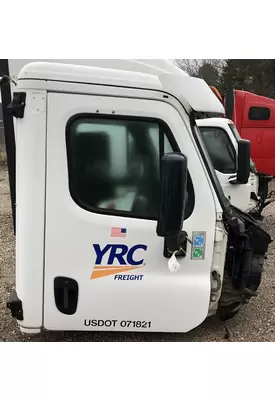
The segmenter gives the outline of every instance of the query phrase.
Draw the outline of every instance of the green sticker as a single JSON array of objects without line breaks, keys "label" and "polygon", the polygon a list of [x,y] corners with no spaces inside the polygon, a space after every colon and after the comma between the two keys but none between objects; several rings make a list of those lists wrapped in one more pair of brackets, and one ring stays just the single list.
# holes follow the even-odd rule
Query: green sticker
[{"label": "green sticker", "polygon": [[204,249],[200,248],[193,248],[192,257],[192,259],[204,259]]}]

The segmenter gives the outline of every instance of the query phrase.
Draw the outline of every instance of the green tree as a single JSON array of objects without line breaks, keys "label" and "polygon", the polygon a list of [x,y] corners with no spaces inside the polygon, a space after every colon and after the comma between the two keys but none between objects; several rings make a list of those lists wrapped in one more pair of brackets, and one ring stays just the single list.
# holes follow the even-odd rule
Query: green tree
[{"label": "green tree", "polygon": [[191,76],[201,78],[205,80],[209,85],[217,86],[219,89],[221,80],[221,76],[224,66],[224,60],[220,59],[176,59],[175,62],[176,65]]},{"label": "green tree", "polygon": [[244,90],[260,95],[275,99],[275,60],[257,59],[253,60],[245,59],[246,60],[241,59],[237,60],[233,59],[225,60],[225,65],[221,74],[221,88],[224,90],[232,85],[235,89]]}]

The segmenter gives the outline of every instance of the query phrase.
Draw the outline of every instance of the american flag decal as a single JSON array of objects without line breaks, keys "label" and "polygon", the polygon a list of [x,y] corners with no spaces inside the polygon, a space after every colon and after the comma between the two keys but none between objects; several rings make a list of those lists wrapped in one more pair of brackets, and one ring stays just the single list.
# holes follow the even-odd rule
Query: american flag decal
[{"label": "american flag decal", "polygon": [[112,228],[111,231],[111,237],[117,237],[124,238],[126,237],[127,229],[125,228]]}]

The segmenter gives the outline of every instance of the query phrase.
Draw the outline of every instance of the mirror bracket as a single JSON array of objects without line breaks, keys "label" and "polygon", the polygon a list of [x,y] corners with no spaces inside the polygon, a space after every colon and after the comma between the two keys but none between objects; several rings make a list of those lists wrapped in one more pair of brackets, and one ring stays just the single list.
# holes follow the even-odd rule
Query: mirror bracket
[{"label": "mirror bracket", "polygon": [[182,231],[176,236],[170,236],[165,238],[164,243],[164,249],[163,254],[165,258],[170,258],[175,251],[177,251],[176,256],[179,257],[186,257],[187,245],[188,239],[188,235],[186,231]]},{"label": "mirror bracket", "polygon": [[228,181],[229,183],[234,185],[234,184],[236,185],[241,183],[239,182],[236,175],[232,175],[234,176],[230,176],[228,179]]}]

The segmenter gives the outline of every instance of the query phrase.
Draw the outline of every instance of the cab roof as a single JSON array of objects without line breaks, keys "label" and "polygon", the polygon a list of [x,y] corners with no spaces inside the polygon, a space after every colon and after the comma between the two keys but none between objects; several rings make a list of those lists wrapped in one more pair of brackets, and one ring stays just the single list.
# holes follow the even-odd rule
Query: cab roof
[{"label": "cab roof", "polygon": [[[86,66],[60,63],[42,62],[29,63],[22,68],[18,76],[19,81],[26,80],[49,81],[88,84],[120,87],[159,91],[164,92],[177,98],[188,112],[194,111],[198,113],[202,113],[218,115],[224,115],[224,110],[223,106],[203,79],[190,77],[182,71],[177,73],[170,68],[151,66],[145,63],[136,63],[134,72],[132,60],[94,60],[100,62],[95,66]],[[118,61],[121,63],[114,63]]]}]

